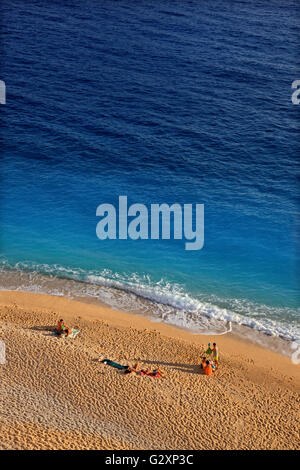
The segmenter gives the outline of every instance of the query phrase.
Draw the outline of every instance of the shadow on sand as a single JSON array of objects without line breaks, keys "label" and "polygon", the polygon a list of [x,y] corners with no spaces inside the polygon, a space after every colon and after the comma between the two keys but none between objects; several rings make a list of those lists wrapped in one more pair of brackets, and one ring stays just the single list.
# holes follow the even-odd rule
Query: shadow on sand
[{"label": "shadow on sand", "polygon": [[198,375],[203,373],[202,369],[201,369],[199,364],[196,365],[192,364],[184,364],[167,362],[157,361],[147,361],[147,364],[151,364],[152,365],[161,367],[163,370],[163,366],[167,366],[171,367],[176,370],[181,372],[193,374],[197,374]]},{"label": "shadow on sand", "polygon": [[52,325],[47,325],[43,326],[37,326],[29,328],[30,330],[43,331],[48,331],[53,332],[55,331],[55,327]]}]

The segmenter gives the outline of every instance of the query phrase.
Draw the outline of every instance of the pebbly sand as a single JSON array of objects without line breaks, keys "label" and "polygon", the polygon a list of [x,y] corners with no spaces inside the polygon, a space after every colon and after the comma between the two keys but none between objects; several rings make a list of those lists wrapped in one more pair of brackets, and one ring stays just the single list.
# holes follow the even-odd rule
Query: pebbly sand
[{"label": "pebbly sand", "polygon": [[[299,425],[300,415],[300,367],[292,363],[291,359],[248,343],[237,340],[231,335],[216,337],[194,335],[170,326],[106,308],[54,296],[7,291],[0,293],[0,338],[6,344],[6,363],[0,366],[0,449],[258,449],[300,449]],[[150,368],[160,367],[166,372],[166,379],[124,375],[119,371],[99,362],[99,358],[107,357],[118,362],[133,365],[136,360]],[[202,375],[199,365],[201,357],[209,341],[216,341],[220,350],[220,366],[214,377]],[[61,316],[69,326],[80,329],[80,335],[74,339],[57,338],[49,331]]]}]

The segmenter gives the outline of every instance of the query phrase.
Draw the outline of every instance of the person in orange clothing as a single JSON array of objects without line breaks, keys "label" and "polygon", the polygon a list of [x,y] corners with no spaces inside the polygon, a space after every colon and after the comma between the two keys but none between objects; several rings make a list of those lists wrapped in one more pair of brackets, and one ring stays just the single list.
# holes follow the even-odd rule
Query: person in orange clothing
[{"label": "person in orange clothing", "polygon": [[206,363],[206,365],[204,369],[204,374],[207,375],[213,375],[213,369],[211,363],[210,365],[210,361],[207,360]]}]

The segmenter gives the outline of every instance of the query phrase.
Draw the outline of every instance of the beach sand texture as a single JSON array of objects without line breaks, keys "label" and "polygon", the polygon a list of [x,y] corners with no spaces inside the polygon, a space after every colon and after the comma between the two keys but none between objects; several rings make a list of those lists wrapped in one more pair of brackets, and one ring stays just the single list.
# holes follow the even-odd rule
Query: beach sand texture
[{"label": "beach sand texture", "polygon": [[[147,319],[101,307],[60,297],[20,292],[0,292],[0,338],[6,344],[6,363],[0,366],[0,449],[274,449],[298,449],[300,444],[299,425],[299,402],[300,378],[299,365],[294,365],[290,359],[248,343],[239,341],[231,335],[212,337],[194,335],[167,325],[152,322]],[[116,369],[100,363],[99,358],[107,357],[118,362],[132,365],[136,360],[150,368],[161,367],[166,373],[166,379],[137,376],[126,376]],[[198,364],[209,340],[218,342],[220,350],[220,367],[214,377],[202,375]],[[52,337],[50,330],[61,316],[69,326],[80,329],[80,335],[75,340]]]}]

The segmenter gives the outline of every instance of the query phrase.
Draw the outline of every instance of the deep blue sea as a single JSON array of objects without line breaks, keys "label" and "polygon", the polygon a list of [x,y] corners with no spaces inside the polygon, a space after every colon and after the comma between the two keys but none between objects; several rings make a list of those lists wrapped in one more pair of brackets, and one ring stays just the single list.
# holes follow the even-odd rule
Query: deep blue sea
[{"label": "deep blue sea", "polygon": [[[299,62],[300,6],[298,0],[138,0],[2,0],[1,39],[1,78],[6,84],[6,105],[1,105],[1,270],[0,287],[98,299],[118,308],[151,314],[158,319],[202,332],[224,332],[228,321],[291,340],[300,339],[299,320],[299,106],[291,104],[292,81],[300,78]],[[117,204],[119,195],[127,195],[129,204],[205,204],[205,242],[202,251],[186,251],[182,240],[99,240],[96,235],[96,207],[102,203]]]}]

